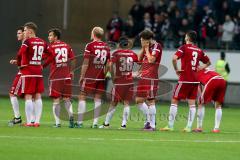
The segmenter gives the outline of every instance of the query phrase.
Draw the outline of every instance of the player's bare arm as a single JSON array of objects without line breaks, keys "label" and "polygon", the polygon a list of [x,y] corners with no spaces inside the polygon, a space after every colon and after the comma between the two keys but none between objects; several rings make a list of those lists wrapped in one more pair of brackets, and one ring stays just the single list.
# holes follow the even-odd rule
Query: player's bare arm
[{"label": "player's bare arm", "polygon": [[110,63],[109,60],[106,64],[105,69],[104,67],[104,72],[105,76],[109,71],[110,73]]},{"label": "player's bare arm", "polygon": [[114,82],[115,76],[114,63],[113,62],[109,62],[109,72],[111,73],[111,77]]},{"label": "player's bare arm", "polygon": [[73,80],[74,76],[74,71],[76,67],[76,64],[77,62],[75,57],[71,59],[70,60],[69,64],[70,62],[70,71],[71,77]]},{"label": "player's bare arm", "polygon": [[151,63],[155,63],[156,59],[156,57],[150,54],[149,49],[149,42],[145,47],[145,52],[148,59],[148,62]]},{"label": "player's bare arm", "polygon": [[89,64],[89,59],[84,59],[81,71],[80,79],[79,80],[79,84],[83,79],[84,77]]},{"label": "player's bare arm", "polygon": [[144,49],[142,47],[140,51],[138,55],[137,53],[138,59],[138,61],[142,61],[143,59],[143,55]]},{"label": "player's bare arm", "polygon": [[207,63],[202,65],[198,67],[198,71],[203,70],[210,66],[211,64],[211,62],[209,60]]},{"label": "player's bare arm", "polygon": [[177,62],[179,58],[177,55],[174,55],[172,61],[173,66],[175,71],[178,76],[180,76],[181,72],[183,72],[183,70],[179,70],[177,64]]}]

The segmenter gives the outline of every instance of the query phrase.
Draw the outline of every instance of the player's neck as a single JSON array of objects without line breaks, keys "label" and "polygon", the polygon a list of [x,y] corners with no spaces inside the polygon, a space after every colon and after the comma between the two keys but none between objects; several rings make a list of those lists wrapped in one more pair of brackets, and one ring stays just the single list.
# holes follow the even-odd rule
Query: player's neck
[{"label": "player's neck", "polygon": [[36,35],[34,34],[32,34],[28,37],[31,38],[36,38]]},{"label": "player's neck", "polygon": [[196,45],[193,43],[193,42],[187,41],[186,44]]},{"label": "player's neck", "polygon": [[101,41],[101,39],[95,38],[94,37],[93,41]]},{"label": "player's neck", "polygon": [[53,43],[61,42],[59,41],[61,40],[57,40],[53,41]]}]

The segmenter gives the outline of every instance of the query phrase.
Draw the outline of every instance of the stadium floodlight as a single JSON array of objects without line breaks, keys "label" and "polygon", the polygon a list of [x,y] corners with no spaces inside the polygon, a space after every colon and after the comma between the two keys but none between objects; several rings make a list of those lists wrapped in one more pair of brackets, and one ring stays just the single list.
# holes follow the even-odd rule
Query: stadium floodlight
[{"label": "stadium floodlight", "polygon": [[68,25],[68,7],[69,1],[68,0],[64,0],[63,16],[63,29],[67,29]]}]

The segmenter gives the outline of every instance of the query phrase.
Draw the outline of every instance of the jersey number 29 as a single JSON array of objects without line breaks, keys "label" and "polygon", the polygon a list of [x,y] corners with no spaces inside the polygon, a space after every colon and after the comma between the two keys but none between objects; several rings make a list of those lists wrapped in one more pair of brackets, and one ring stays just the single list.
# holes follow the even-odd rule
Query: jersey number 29
[{"label": "jersey number 29", "polygon": [[67,62],[68,58],[68,52],[66,48],[56,48],[55,51],[56,55],[57,54],[55,59],[56,63],[63,63]]}]

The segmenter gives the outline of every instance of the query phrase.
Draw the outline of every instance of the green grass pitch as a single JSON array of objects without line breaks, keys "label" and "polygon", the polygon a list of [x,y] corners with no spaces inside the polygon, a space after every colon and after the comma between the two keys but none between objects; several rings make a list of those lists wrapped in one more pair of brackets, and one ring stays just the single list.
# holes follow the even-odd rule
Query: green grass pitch
[{"label": "green grass pitch", "polygon": [[[111,125],[111,129],[90,129],[91,121],[84,122],[84,128],[80,129],[74,128],[69,130],[67,122],[63,122],[62,128],[52,128],[54,121],[52,114],[51,100],[47,99],[43,100],[44,107],[41,126],[40,128],[25,128],[20,126],[8,127],[7,122],[12,116],[12,109],[8,98],[0,97],[0,160],[5,160],[9,159],[26,160],[31,159],[38,160],[65,160],[69,159],[88,160],[106,160],[110,159],[117,160],[150,160],[154,159],[159,160],[193,160],[197,159],[202,160],[206,159],[213,160],[240,160],[240,108],[224,108],[221,129],[222,133],[214,134],[210,132],[214,124],[214,109],[210,106],[206,107],[206,114],[204,124],[204,133],[184,133],[180,131],[186,126],[186,117],[188,110],[184,102],[179,108],[179,117],[175,124],[175,132],[160,132],[158,129],[165,126],[167,123],[165,116],[168,112],[170,104],[157,102],[157,132],[145,132],[140,130],[143,126],[143,120],[140,113],[135,106],[131,106],[131,118],[128,123],[128,130],[118,130],[121,120],[122,108],[118,107],[117,111],[114,116]],[[20,103],[21,112],[24,120],[25,114],[22,99]],[[77,105],[76,100],[73,104],[76,111]],[[105,116],[102,116],[99,122],[102,123]],[[91,106],[92,102],[88,102],[88,105]]]}]

